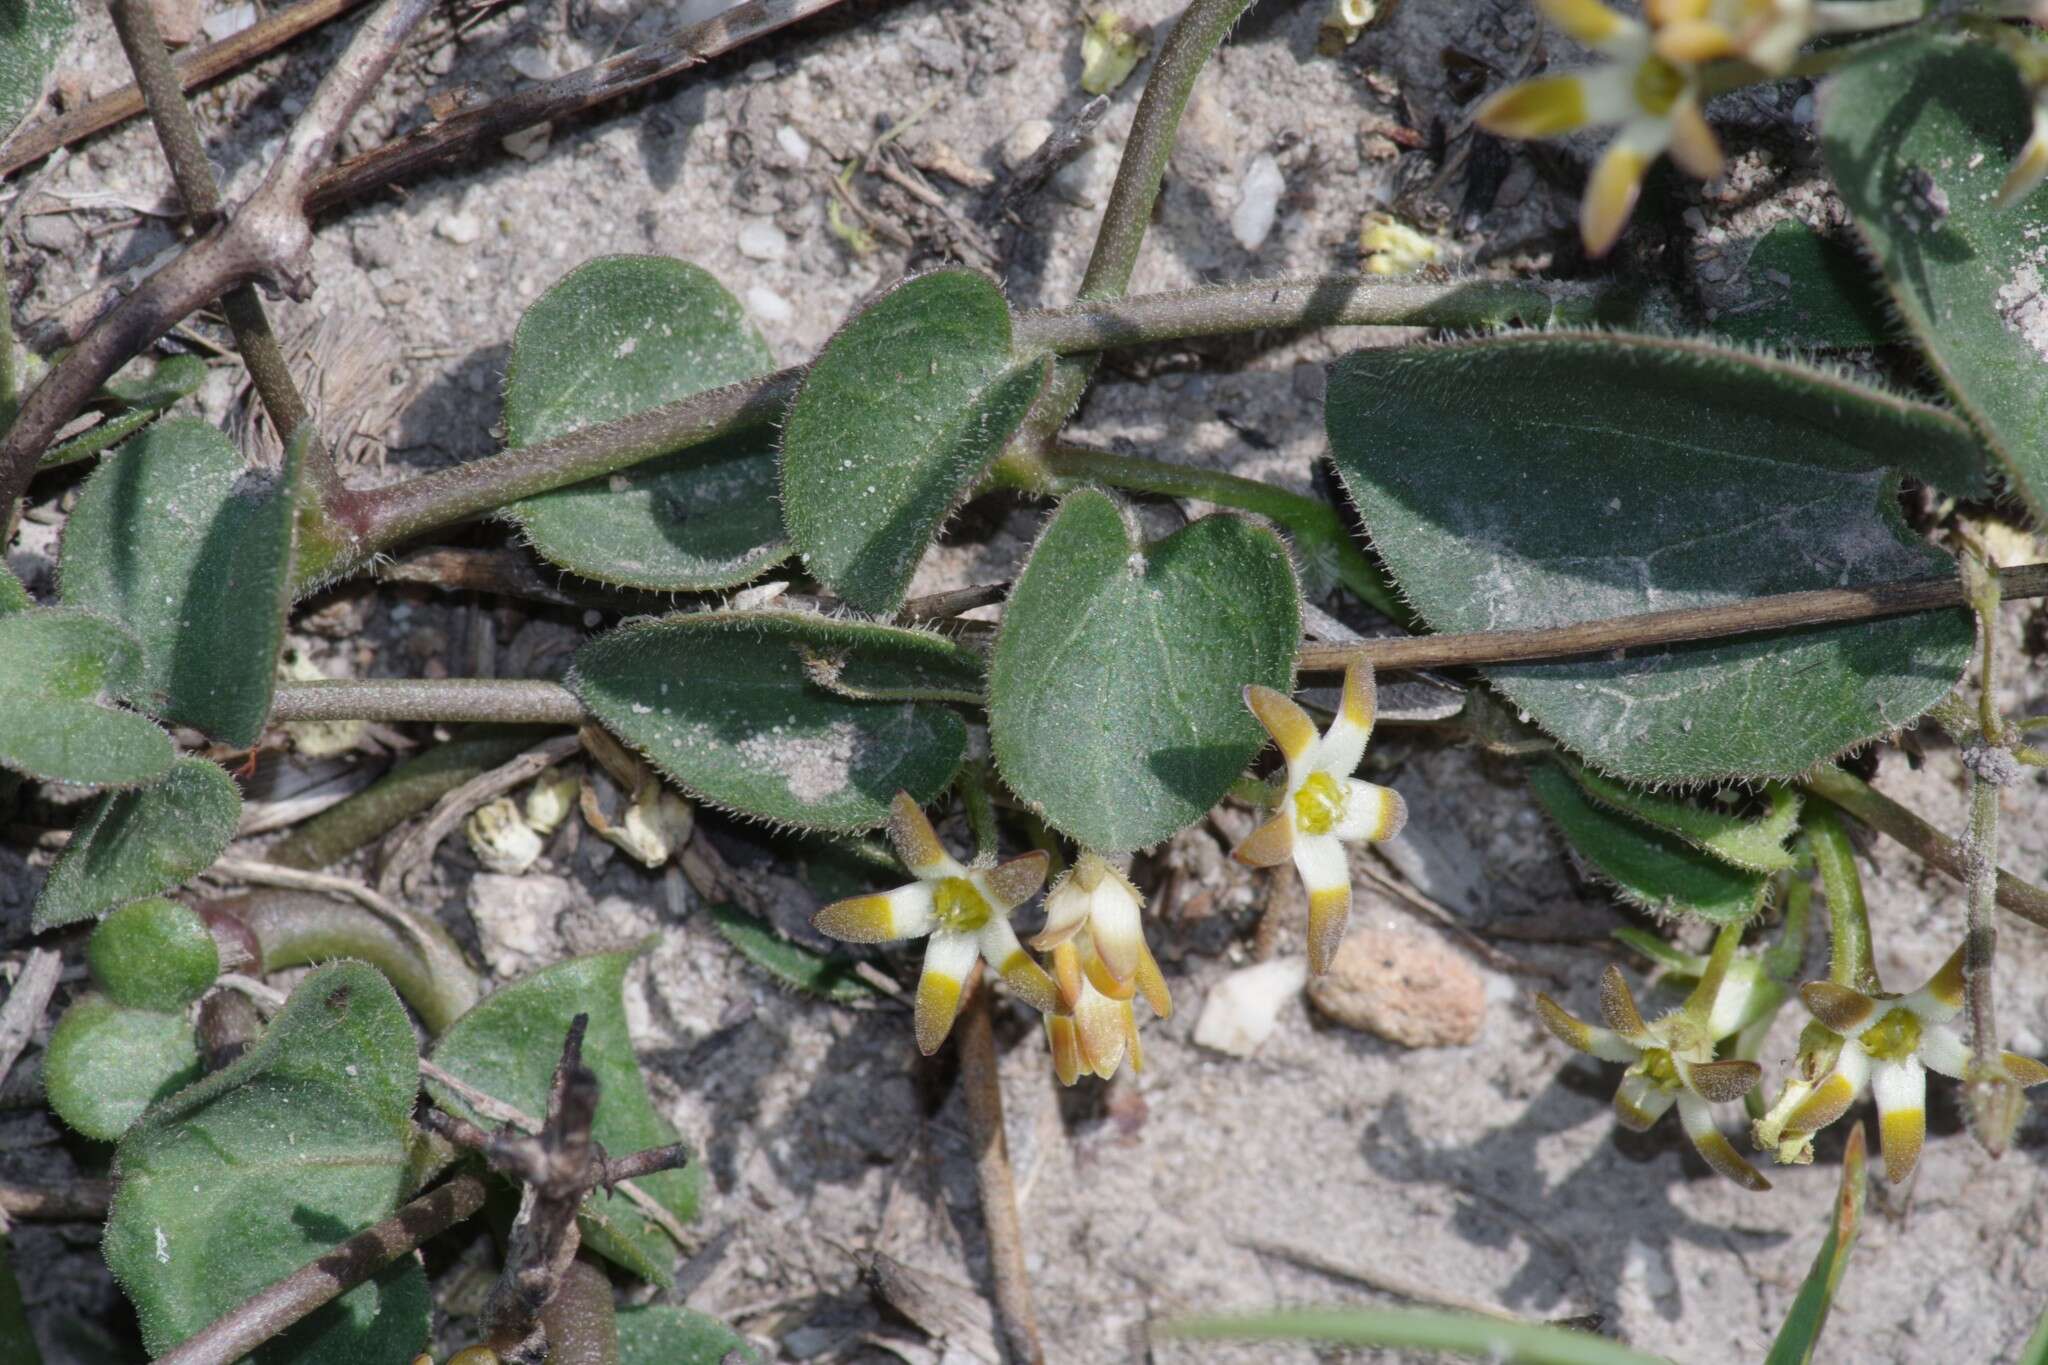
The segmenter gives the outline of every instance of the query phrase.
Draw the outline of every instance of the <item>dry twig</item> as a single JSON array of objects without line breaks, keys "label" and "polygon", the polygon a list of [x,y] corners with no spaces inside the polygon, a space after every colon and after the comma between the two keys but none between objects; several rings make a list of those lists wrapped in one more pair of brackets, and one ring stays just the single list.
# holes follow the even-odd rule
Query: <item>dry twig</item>
[{"label": "dry twig", "polygon": [[62,966],[61,955],[53,949],[35,948],[28,953],[9,992],[5,1006],[0,1008],[0,1082],[4,1080],[42,1020],[58,982]]},{"label": "dry twig", "polygon": [[439,844],[476,808],[537,776],[551,766],[579,751],[583,742],[577,734],[552,737],[445,794],[435,805],[427,820],[404,837],[386,859],[378,878],[379,895],[394,896],[428,863]]}]

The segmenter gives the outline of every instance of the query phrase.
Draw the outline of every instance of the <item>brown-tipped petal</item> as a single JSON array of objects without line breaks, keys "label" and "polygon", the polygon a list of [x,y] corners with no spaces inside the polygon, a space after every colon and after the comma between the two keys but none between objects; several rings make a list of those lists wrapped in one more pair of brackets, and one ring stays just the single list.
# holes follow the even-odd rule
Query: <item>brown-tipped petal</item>
[{"label": "brown-tipped petal", "polygon": [[1925,1141],[1925,1071],[1915,1058],[1874,1065],[1870,1084],[1879,1110],[1881,1144],[1888,1178],[1895,1184],[1901,1183],[1913,1172]]},{"label": "brown-tipped petal", "polygon": [[1151,1007],[1156,1017],[1165,1018],[1172,1016],[1172,1004],[1169,990],[1158,965],[1148,946],[1141,944],[1141,955],[1134,979],[1138,991]]},{"label": "brown-tipped petal", "polygon": [[1724,156],[1718,139],[1695,103],[1688,101],[1675,107],[1672,114],[1670,153],[1677,164],[1691,175],[1709,181],[1719,176],[1724,168]]},{"label": "brown-tipped petal", "polygon": [[1553,1034],[1569,1046],[1581,1052],[1593,1053],[1593,1028],[1573,1015],[1547,994],[1538,993],[1534,999],[1540,1019]]},{"label": "brown-tipped petal", "polygon": [[1393,789],[1354,778],[1345,782],[1345,797],[1342,815],[1331,831],[1339,840],[1349,842],[1361,841],[1382,842],[1397,836],[1405,826],[1408,816],[1405,800]]},{"label": "brown-tipped petal", "polygon": [[1054,881],[1046,897],[1044,905],[1046,920],[1040,931],[1025,940],[1034,950],[1049,952],[1074,937],[1088,921],[1093,898],[1088,890],[1079,885],[1072,869]]},{"label": "brown-tipped petal", "polygon": [[1681,1096],[1680,1107],[1681,1121],[1699,1154],[1717,1173],[1752,1191],[1769,1190],[1770,1182],[1743,1157],[1715,1124],[1709,1107],[1695,1096]]},{"label": "brown-tipped petal", "polygon": [[849,898],[822,907],[813,917],[814,927],[828,936],[848,943],[881,943],[916,937],[929,932],[934,922],[932,893],[928,884],[919,881],[886,893]]},{"label": "brown-tipped petal", "polygon": [[1327,971],[1343,939],[1350,914],[1351,892],[1348,858],[1343,844],[1330,835],[1305,836],[1296,842],[1294,858],[1308,896],[1308,923],[1307,946],[1311,974],[1319,975]]},{"label": "brown-tipped petal", "polygon": [[1052,953],[1053,975],[1060,998],[1066,1010],[1071,1011],[1080,999],[1084,980],[1078,946],[1070,941],[1055,947]]},{"label": "brown-tipped petal", "polygon": [[1953,1013],[1960,1010],[1965,1001],[1964,960],[1964,948],[1958,947],[1935,974],[1922,988],[1922,992],[1929,1001]]},{"label": "brown-tipped petal", "polygon": [[1121,983],[1129,983],[1138,968],[1140,955],[1144,948],[1141,899],[1126,880],[1119,876],[1102,878],[1093,894],[1089,928],[1094,949],[1111,974]]},{"label": "brown-tipped petal", "polygon": [[1232,857],[1241,864],[1260,868],[1278,866],[1288,861],[1292,855],[1296,837],[1294,822],[1288,810],[1284,807],[1255,830],[1232,851]]},{"label": "brown-tipped petal", "polygon": [[1083,1066],[1105,1081],[1113,1077],[1123,1058],[1127,1044],[1126,1021],[1129,1015],[1129,1003],[1111,1000],[1096,993],[1084,993],[1084,998],[1074,1012]]},{"label": "brown-tipped petal", "polygon": [[1825,1027],[1847,1037],[1853,1037],[1869,1026],[1878,1017],[1879,1003],[1868,995],[1831,982],[1814,981],[1800,986],[1800,996],[1810,1014]]},{"label": "brown-tipped petal", "polygon": [[1265,686],[1253,684],[1243,688],[1243,698],[1255,717],[1273,738],[1284,758],[1292,765],[1305,756],[1318,737],[1313,721],[1305,711],[1288,696]]},{"label": "brown-tipped petal", "polygon": [[1072,1017],[1066,1015],[1048,1015],[1045,1022],[1056,1077],[1064,1087],[1075,1085],[1080,1074],[1081,1066],[1078,1038]]},{"label": "brown-tipped petal", "polygon": [[1014,996],[1042,1013],[1052,1014],[1062,1008],[1061,994],[1053,979],[1023,947],[1006,919],[997,918],[989,921],[979,932],[979,949],[983,958],[996,969]]},{"label": "brown-tipped petal", "polygon": [[1604,256],[1612,249],[1631,214],[1651,159],[1643,151],[1617,140],[1609,146],[1598,161],[1582,201],[1580,219],[1582,242],[1588,255],[1595,258]]},{"label": "brown-tipped petal", "polygon": [[1641,1074],[1626,1074],[1614,1095],[1613,1106],[1617,1122],[1631,1131],[1646,1131],[1673,1105],[1678,1093],[1662,1087]]},{"label": "brown-tipped petal", "polygon": [[1584,127],[1590,118],[1584,83],[1576,76],[1554,76],[1525,81],[1499,91],[1483,103],[1474,117],[1481,127],[1499,136],[1522,139],[1548,138]]},{"label": "brown-tipped petal", "polygon": [[1743,1060],[1724,1060],[1683,1066],[1685,1079],[1693,1091],[1709,1103],[1725,1103],[1739,1100],[1761,1081],[1761,1068],[1756,1062]]},{"label": "brown-tipped petal", "polygon": [[957,864],[946,851],[930,821],[909,793],[899,791],[892,800],[887,829],[888,836],[900,859],[909,870],[923,878],[959,874]]},{"label": "brown-tipped petal", "polygon": [[1376,709],[1376,684],[1369,664],[1354,662],[1347,667],[1342,698],[1329,726],[1313,749],[1312,766],[1341,781],[1358,767],[1371,736]]},{"label": "brown-tipped petal", "polygon": [[1857,1088],[1850,1079],[1838,1071],[1829,1075],[1786,1119],[1783,1130],[1788,1133],[1813,1133],[1833,1123],[1845,1114],[1857,1097]]},{"label": "brown-tipped petal", "polygon": [[2007,1051],[2000,1054],[2008,1075],[2024,1090],[2048,1081],[2048,1066],[2035,1059]]},{"label": "brown-tipped petal", "polygon": [[1623,1039],[1640,1045],[1650,1041],[1650,1034],[1624,977],[1616,965],[1610,964],[1603,971],[1600,983],[1600,1000],[1602,1017],[1608,1028]]},{"label": "brown-tipped petal", "polygon": [[966,981],[979,955],[979,946],[974,936],[941,931],[933,934],[929,941],[914,1006],[915,1033],[920,1051],[927,1056],[934,1054],[946,1039],[957,1015]]},{"label": "brown-tipped petal", "polygon": [[1035,850],[1003,861],[981,874],[986,895],[997,910],[1006,912],[1029,899],[1043,886],[1049,867],[1049,856],[1044,850]]},{"label": "brown-tipped petal", "polygon": [[1735,36],[1725,25],[1711,20],[1694,18],[1679,20],[1657,28],[1654,45],[1657,54],[1675,65],[1692,65],[1732,55],[1736,47]]}]

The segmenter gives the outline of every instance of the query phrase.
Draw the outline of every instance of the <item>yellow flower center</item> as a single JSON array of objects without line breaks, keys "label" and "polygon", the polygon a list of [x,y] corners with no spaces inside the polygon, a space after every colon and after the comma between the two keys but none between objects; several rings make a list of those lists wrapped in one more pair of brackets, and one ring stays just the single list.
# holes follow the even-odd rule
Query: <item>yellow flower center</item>
[{"label": "yellow flower center", "polygon": [[1331,832],[1342,814],[1344,803],[1344,792],[1335,779],[1326,772],[1319,771],[1312,774],[1294,795],[1297,814],[1296,823],[1301,832],[1313,835],[1324,835]]},{"label": "yellow flower center", "polygon": [[1662,1048],[1649,1048],[1644,1051],[1640,1062],[1641,1074],[1663,1090],[1677,1090],[1681,1084],[1677,1068],[1671,1052]]},{"label": "yellow flower center", "polygon": [[1892,1010],[1859,1037],[1859,1041],[1864,1050],[1877,1061],[1900,1062],[1916,1054],[1919,1048],[1922,1032],[1920,1019],[1911,1010],[1901,1007]]},{"label": "yellow flower center", "polygon": [[934,892],[934,912],[940,928],[954,932],[973,932],[983,927],[993,915],[993,909],[987,900],[969,879],[949,876],[939,882]]},{"label": "yellow flower center", "polygon": [[1662,117],[1668,113],[1686,88],[1687,78],[1677,67],[1660,56],[1650,55],[1644,59],[1635,73],[1634,93],[1637,104],[1653,116]]}]

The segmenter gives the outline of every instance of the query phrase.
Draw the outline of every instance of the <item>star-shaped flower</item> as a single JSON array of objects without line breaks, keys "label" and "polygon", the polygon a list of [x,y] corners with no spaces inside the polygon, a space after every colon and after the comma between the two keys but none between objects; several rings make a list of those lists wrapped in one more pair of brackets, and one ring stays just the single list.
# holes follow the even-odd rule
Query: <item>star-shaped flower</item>
[{"label": "star-shaped flower", "polygon": [[[1951,1024],[1964,1006],[1963,949],[1959,948],[1933,977],[1917,990],[1902,996],[1869,994],[1829,982],[1813,981],[1801,986],[1800,997],[1817,1023],[1843,1039],[1834,1067],[1783,1122],[1783,1140],[1794,1143],[1840,1118],[1868,1086],[1879,1109],[1881,1142],[1888,1178],[1898,1184],[1912,1173],[1924,1143],[1926,1070],[1967,1081],[1975,1070],[1970,1046]],[[2024,1088],[2048,1082],[2048,1065],[2007,1051],[2000,1056],[2008,1077]]]},{"label": "star-shaped flower", "polygon": [[1350,911],[1351,889],[1346,842],[1394,838],[1407,821],[1406,803],[1396,791],[1353,777],[1370,737],[1376,710],[1376,685],[1371,665],[1356,661],[1347,669],[1340,706],[1330,725],[1320,738],[1309,715],[1286,695],[1256,684],[1243,689],[1246,703],[1277,744],[1287,764],[1287,780],[1275,813],[1232,852],[1237,861],[1256,867],[1271,867],[1293,858],[1309,897],[1308,955],[1313,973],[1326,971],[1343,938]]},{"label": "star-shaped flower", "polygon": [[892,803],[887,833],[900,859],[919,880],[892,891],[840,900],[818,911],[812,923],[824,934],[848,942],[881,943],[930,935],[915,1004],[915,1030],[920,1051],[929,1056],[943,1043],[958,1012],[963,987],[978,958],[987,960],[1020,999],[1045,1013],[1060,1008],[1056,984],[1023,947],[1010,923],[1010,912],[1035,894],[1044,883],[1049,858],[1039,850],[997,864],[990,860],[964,866],[947,853],[928,819],[909,794],[898,792]]},{"label": "star-shaped flower", "polygon": [[1156,1016],[1164,1018],[1171,1014],[1171,1003],[1163,977],[1141,937],[1138,941],[1139,958],[1130,980],[1119,983],[1108,968],[1091,930],[1083,927],[1053,948],[1053,973],[1065,1010],[1047,1016],[1047,1028],[1056,1074],[1063,1085],[1073,1085],[1084,1070],[1104,1080],[1112,1079],[1128,1051],[1133,1071],[1143,1070],[1143,1056],[1137,1029],[1134,996],[1142,994]]},{"label": "star-shaped flower", "polygon": [[1127,986],[1150,957],[1142,925],[1143,898],[1128,878],[1093,851],[1083,851],[1071,869],[1054,882],[1045,899],[1046,922],[1042,930],[1029,940],[1031,948],[1050,953],[1086,929],[1103,964],[1119,986]]},{"label": "star-shaped flower", "polygon": [[1649,165],[1667,150],[1686,171],[1706,180],[1719,174],[1724,160],[1717,140],[1701,113],[1697,63],[1732,51],[1735,40],[1699,0],[1652,0],[1649,13],[1653,27],[1615,12],[1596,0],[1537,0],[1550,22],[1610,60],[1585,71],[1524,81],[1491,96],[1475,115],[1480,126],[1501,136],[1529,139],[1551,137],[1593,126],[1620,125],[1595,166],[1581,206],[1580,229],[1587,252],[1597,258],[1611,249],[1630,215]]},{"label": "star-shaped flower", "polygon": [[1715,1171],[1752,1190],[1769,1189],[1769,1182],[1738,1153],[1716,1125],[1710,1106],[1741,1099],[1761,1078],[1760,1066],[1747,1060],[1716,1060],[1716,1043],[1738,1030],[1749,1011],[1745,985],[1729,980],[1728,968],[1740,936],[1738,928],[1721,933],[1698,986],[1682,1006],[1652,1023],[1645,1023],[1620,969],[1610,964],[1602,975],[1600,997],[1604,1029],[1579,1020],[1546,995],[1537,995],[1538,1013],[1547,1027],[1566,1044],[1603,1060],[1630,1063],[1613,1100],[1618,1122],[1634,1131],[1645,1131],[1675,1103],[1685,1131],[1701,1156]]}]

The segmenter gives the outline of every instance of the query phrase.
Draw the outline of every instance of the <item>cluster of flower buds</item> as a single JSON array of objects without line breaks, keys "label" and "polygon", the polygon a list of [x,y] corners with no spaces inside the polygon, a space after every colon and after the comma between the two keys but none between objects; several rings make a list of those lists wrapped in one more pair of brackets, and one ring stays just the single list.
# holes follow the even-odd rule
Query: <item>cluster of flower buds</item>
[{"label": "cluster of flower buds", "polygon": [[1501,136],[1544,139],[1595,126],[1619,126],[1594,168],[1581,208],[1581,236],[1589,255],[1600,256],[1612,248],[1632,211],[1650,163],[1667,151],[1685,171],[1707,180],[1719,174],[1724,162],[1720,145],[1701,113],[1700,67],[1710,61],[1735,57],[1769,74],[1785,71],[1814,29],[1813,0],[1648,0],[1641,20],[1624,16],[1596,0],[1537,0],[1545,16],[1560,29],[1608,59],[1585,71],[1528,80],[1494,94],[1475,115],[1480,126]]},{"label": "cluster of flower buds", "polygon": [[1033,945],[1052,954],[1050,974],[1022,944],[1011,922],[1013,912],[1036,895],[1047,879],[1049,855],[1035,851],[999,863],[987,858],[965,866],[947,852],[928,818],[907,793],[897,793],[887,830],[898,857],[917,880],[888,892],[848,898],[826,906],[813,917],[819,931],[845,942],[880,943],[929,937],[913,1013],[918,1046],[927,1056],[937,1051],[951,1031],[970,975],[982,960],[1004,980],[1013,995],[1046,1015],[1057,1072],[1070,1085],[1084,1069],[1105,1079],[1114,1075],[1127,1052],[1136,1070],[1142,1063],[1131,1000],[1140,993],[1160,1017],[1170,1012],[1170,997],[1141,930],[1142,899],[1128,880],[1090,852],[1055,885],[1047,901],[1048,923]]}]

